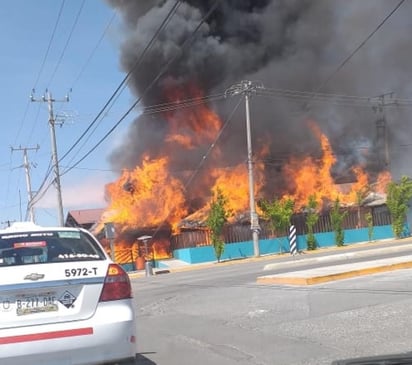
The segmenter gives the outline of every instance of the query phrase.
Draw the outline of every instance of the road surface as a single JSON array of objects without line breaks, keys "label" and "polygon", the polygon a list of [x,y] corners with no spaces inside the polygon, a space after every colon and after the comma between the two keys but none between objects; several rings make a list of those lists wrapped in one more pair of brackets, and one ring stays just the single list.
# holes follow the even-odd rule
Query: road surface
[{"label": "road surface", "polygon": [[[211,364],[228,365],[236,364],[259,365],[287,364],[292,365],[330,364],[333,360],[363,356],[412,351],[412,270],[400,270],[394,272],[344,280],[312,286],[298,287],[275,285],[268,286],[256,284],[256,278],[263,274],[284,272],[334,264],[332,260],[309,264],[292,262],[289,268],[284,265],[277,269],[262,271],[267,262],[258,261],[225,266],[217,264],[205,269],[173,273],[143,278],[132,279],[138,310],[138,349],[141,364],[173,365],[207,365]],[[410,254],[410,248],[401,252],[397,251],[378,254],[371,251],[369,258],[391,257],[401,254]],[[355,256],[345,260],[345,263],[366,260]]]}]

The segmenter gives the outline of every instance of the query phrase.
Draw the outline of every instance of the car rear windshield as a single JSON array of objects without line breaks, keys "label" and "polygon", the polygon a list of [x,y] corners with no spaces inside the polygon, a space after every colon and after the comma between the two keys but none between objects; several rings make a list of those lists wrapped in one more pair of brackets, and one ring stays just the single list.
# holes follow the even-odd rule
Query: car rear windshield
[{"label": "car rear windshield", "polygon": [[0,266],[20,265],[42,263],[90,260],[101,260],[105,259],[105,255],[93,239],[87,234],[81,231],[76,231],[62,230],[60,231],[45,231],[10,233],[0,235]]}]

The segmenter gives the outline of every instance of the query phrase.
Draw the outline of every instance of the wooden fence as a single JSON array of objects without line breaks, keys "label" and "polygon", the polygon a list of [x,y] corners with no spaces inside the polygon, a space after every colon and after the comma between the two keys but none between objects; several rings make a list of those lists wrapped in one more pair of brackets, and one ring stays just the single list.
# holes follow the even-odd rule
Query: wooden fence
[{"label": "wooden fence", "polygon": [[[364,228],[368,226],[365,216],[368,212],[372,213],[373,226],[391,225],[391,219],[390,214],[386,205],[374,207],[364,207],[344,208],[348,213],[345,218],[343,224],[343,229],[351,229]],[[189,248],[209,245],[211,244],[208,230],[204,229],[196,230],[185,230],[171,237],[171,249]],[[251,240],[250,223],[238,224],[227,225],[224,230],[224,239],[225,243],[229,243],[242,242]],[[317,223],[314,227],[314,233],[330,232],[333,231],[329,211],[319,215],[319,219]],[[292,224],[296,227],[297,235],[307,235],[306,218],[306,213],[300,213],[292,216],[291,220]],[[288,232],[274,232],[271,228],[268,222],[261,220],[260,222],[261,231],[259,235],[261,239],[266,239],[275,236],[285,236]]]}]

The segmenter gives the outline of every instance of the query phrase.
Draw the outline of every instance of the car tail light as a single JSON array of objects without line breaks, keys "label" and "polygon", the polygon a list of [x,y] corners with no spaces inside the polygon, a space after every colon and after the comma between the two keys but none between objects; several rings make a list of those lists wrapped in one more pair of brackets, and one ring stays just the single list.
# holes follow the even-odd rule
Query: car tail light
[{"label": "car tail light", "polygon": [[131,298],[132,296],[131,286],[128,274],[117,264],[110,264],[108,268],[106,276],[100,297],[100,302],[116,300]]}]

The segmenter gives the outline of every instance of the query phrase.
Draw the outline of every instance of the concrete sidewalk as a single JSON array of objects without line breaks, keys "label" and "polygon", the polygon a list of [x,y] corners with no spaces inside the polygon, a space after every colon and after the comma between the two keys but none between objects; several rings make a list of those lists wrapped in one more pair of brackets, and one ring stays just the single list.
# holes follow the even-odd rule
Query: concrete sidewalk
[{"label": "concrete sidewalk", "polygon": [[276,284],[299,285],[311,285],[325,282],[351,278],[357,276],[367,275],[403,269],[412,268],[412,255],[404,256],[347,264],[343,264],[324,267],[271,275],[261,276],[257,278],[257,284]]},{"label": "concrete sidewalk", "polygon": [[[292,256],[288,253],[263,255],[259,257],[254,257],[238,259],[228,260],[217,263],[217,261],[197,264],[189,264],[184,262],[179,265],[177,261],[173,259],[173,266],[165,268],[153,268],[153,275],[204,269],[216,267],[216,266],[239,265],[252,262],[261,262],[263,266],[261,269],[265,271],[283,268],[292,268],[300,265],[304,265],[328,262],[341,262],[356,258],[363,258],[391,253],[401,253],[409,250],[412,251],[412,237],[399,240],[386,240],[364,243],[360,243],[339,247],[332,247],[324,248],[312,251],[306,251],[299,255]],[[146,276],[145,270],[129,272],[130,278],[138,278]]]}]

